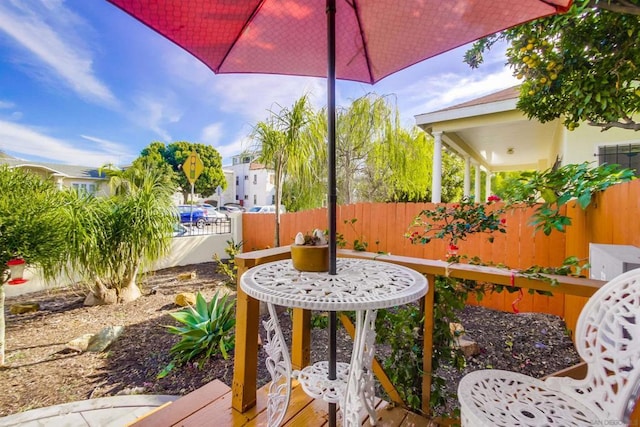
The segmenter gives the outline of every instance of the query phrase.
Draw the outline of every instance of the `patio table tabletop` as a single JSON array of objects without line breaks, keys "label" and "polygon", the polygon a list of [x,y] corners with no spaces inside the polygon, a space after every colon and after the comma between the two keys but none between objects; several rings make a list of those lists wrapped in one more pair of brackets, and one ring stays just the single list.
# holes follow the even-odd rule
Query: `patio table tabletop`
[{"label": "patio table tabletop", "polygon": [[[340,403],[342,409],[344,426],[359,425],[360,411],[364,406],[374,421],[376,416],[373,408],[374,386],[371,366],[375,351],[375,320],[378,309],[402,305],[416,300],[424,296],[428,289],[427,280],[423,275],[411,269],[399,265],[373,260],[339,258],[337,262],[337,275],[331,275],[325,272],[301,272],[294,269],[290,260],[272,262],[253,267],[243,274],[240,283],[242,290],[252,297],[267,303],[271,319],[264,323],[267,334],[265,349],[268,355],[266,363],[272,377],[267,408],[270,426],[278,426],[282,420],[287,408],[291,391],[291,379],[297,377],[306,393],[315,398],[320,398],[330,403]],[[292,371],[288,349],[281,330],[274,305],[322,311],[356,311],[356,317],[354,345],[350,364],[338,363],[336,369],[336,379],[328,380],[329,365],[326,361],[318,362],[299,371]]]}]

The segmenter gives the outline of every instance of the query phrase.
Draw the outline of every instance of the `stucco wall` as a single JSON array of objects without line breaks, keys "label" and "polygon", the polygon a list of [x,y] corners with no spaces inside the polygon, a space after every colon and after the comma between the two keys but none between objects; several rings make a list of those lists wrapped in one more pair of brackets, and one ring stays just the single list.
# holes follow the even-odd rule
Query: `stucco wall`
[{"label": "stucco wall", "polygon": [[598,146],[603,145],[638,143],[640,142],[640,135],[632,131],[619,129],[615,128],[602,132],[601,128],[590,126],[583,122],[578,128],[573,131],[569,131],[563,128],[564,138],[563,164],[573,164],[586,162],[597,162],[598,158],[594,156],[598,150]]},{"label": "stucco wall", "polygon": [[[221,259],[229,258],[225,251],[227,241],[232,239],[236,242],[242,241],[242,214],[234,212],[231,216],[231,233],[196,236],[184,236],[173,238],[169,255],[155,263],[150,270],[155,270],[177,266],[196,264],[213,261],[213,256],[216,252]],[[24,276],[29,281],[21,285],[4,285],[7,298],[45,289],[65,286],[70,280],[62,277],[46,283],[37,270],[26,268]]]}]

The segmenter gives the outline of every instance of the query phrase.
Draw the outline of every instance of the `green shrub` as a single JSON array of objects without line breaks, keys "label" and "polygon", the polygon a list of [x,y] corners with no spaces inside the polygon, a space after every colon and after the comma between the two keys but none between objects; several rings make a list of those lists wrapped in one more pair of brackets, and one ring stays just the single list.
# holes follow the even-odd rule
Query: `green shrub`
[{"label": "green shrub", "polygon": [[211,355],[220,354],[226,359],[228,358],[228,351],[233,348],[234,344],[233,332],[235,324],[234,303],[228,300],[227,294],[221,297],[217,292],[208,304],[205,299],[199,292],[196,297],[196,305],[188,307],[178,312],[169,314],[183,326],[166,326],[168,332],[181,336],[181,340],[170,349],[170,353],[173,357],[172,361],[158,374],[158,378],[162,378],[169,374],[173,368],[195,359],[199,358],[198,367],[201,368],[205,362]]},{"label": "green shrub", "polygon": [[378,311],[378,316],[376,320],[377,340],[379,344],[390,345],[390,354],[382,362],[385,372],[400,395],[409,408],[417,411],[421,410],[421,388],[423,372],[422,368],[423,352],[422,340],[423,314],[416,305],[409,305],[402,307],[397,307],[393,309],[382,309]]},{"label": "green shrub", "polygon": [[229,258],[226,262],[220,259],[218,253],[214,254],[213,259],[218,263],[217,268],[217,272],[227,277],[227,284],[231,286],[235,286],[237,282],[237,267],[235,263],[235,256],[241,252],[243,241],[236,243],[233,238],[226,241],[227,245],[225,251],[229,257]]},{"label": "green shrub", "polygon": [[615,164],[605,164],[594,166],[588,162],[580,164],[569,164],[556,169],[549,169],[545,171],[535,171],[523,172],[505,191],[505,198],[508,203],[517,203],[522,202],[530,206],[537,206],[532,218],[532,224],[537,231],[542,230],[547,236],[554,230],[565,231],[566,227],[571,224],[571,219],[562,213],[561,207],[574,199],[583,210],[587,208],[593,199],[595,193],[602,191],[615,184],[635,179],[633,170],[623,168]]}]

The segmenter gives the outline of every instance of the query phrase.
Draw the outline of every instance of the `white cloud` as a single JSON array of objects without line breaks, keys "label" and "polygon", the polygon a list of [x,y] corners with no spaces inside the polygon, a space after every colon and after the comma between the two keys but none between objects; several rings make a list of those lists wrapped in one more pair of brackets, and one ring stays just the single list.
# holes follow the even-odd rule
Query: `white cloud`
[{"label": "white cloud", "polygon": [[117,164],[127,163],[137,157],[137,154],[131,152],[128,146],[112,141],[88,135],[80,135],[80,137],[89,141],[93,142],[97,144],[97,150],[100,152],[110,153],[111,155],[118,156],[119,160],[118,160]]},{"label": "white cloud", "polygon": [[164,142],[170,142],[171,136],[169,132],[166,128],[167,124],[178,122],[183,115],[172,106],[176,104],[172,95],[168,94],[165,96],[161,96],[142,95],[136,96],[134,100],[135,110],[130,113],[130,117],[137,125],[150,130],[157,134]]},{"label": "white cloud", "polygon": [[[49,159],[53,162],[98,167],[107,163],[119,164],[123,161],[122,157],[123,153],[128,153],[127,149],[114,143],[104,141],[96,146],[81,148],[79,143],[72,143],[47,135],[41,131],[14,123],[0,120],[0,146],[1,150],[19,157],[23,156]],[[83,136],[84,139],[100,141],[91,137]]]},{"label": "white cloud", "polygon": [[199,140],[203,143],[214,146],[219,145],[224,133],[223,127],[223,123],[214,123],[205,127],[202,132]]},{"label": "white cloud", "polygon": [[248,137],[246,132],[244,133],[239,133],[233,141],[227,144],[217,147],[216,148],[221,155],[223,160],[222,163],[224,165],[230,165],[232,156],[239,154],[244,151],[248,150],[252,147],[253,141]]},{"label": "white cloud", "polygon": [[15,104],[11,102],[7,101],[4,101],[0,100],[0,109],[11,109],[15,107]]},{"label": "white cloud", "polygon": [[[506,44],[502,43],[493,46],[491,50],[485,53],[484,63],[477,69],[472,69],[462,61],[464,54],[470,45],[461,47],[427,60],[387,77],[374,86],[374,90],[381,95],[390,94],[396,94],[398,107],[402,117],[402,123],[406,126],[411,126],[415,124],[414,115],[434,111],[494,92],[521,83],[511,75],[511,72],[505,64],[506,60],[505,55]],[[361,92],[367,88],[363,87]]]},{"label": "white cloud", "polygon": [[[85,26],[82,20],[59,1],[48,1],[44,2],[19,0],[9,1],[0,1],[0,29],[13,39],[18,45],[27,50],[35,57],[34,63],[29,65],[29,69],[36,74],[47,75],[50,81],[52,72],[64,86],[72,90],[85,100],[103,105],[114,107],[118,103],[109,88],[94,74],[92,53],[87,48],[82,36],[78,33],[78,29]],[[39,68],[43,66],[47,69],[43,72]]]},{"label": "white cloud", "polygon": [[252,124],[265,119],[269,116],[269,110],[277,111],[282,107],[289,107],[304,94],[308,94],[313,108],[319,108],[327,103],[323,97],[326,92],[325,79],[290,76],[252,74],[252,75],[218,75],[213,84],[219,100],[219,108],[224,112],[241,114]]},{"label": "white cloud", "polygon": [[303,95],[307,94],[313,107],[317,109],[326,104],[326,79],[280,75],[248,74],[215,74],[205,65],[186,51],[171,49],[166,52],[163,62],[168,73],[175,77],[174,83],[187,83],[183,86],[190,90],[197,89],[199,96],[209,96],[219,110],[229,113],[239,113],[244,119],[252,124],[268,117],[270,109],[279,109],[278,105],[284,107],[289,107]]},{"label": "white cloud", "polygon": [[413,116],[434,111],[454,105],[516,85],[520,83],[507,68],[499,68],[493,72],[487,73],[468,72],[463,74],[451,73],[442,73],[424,77],[407,85],[397,92],[400,109],[404,123],[408,120],[414,123]]},{"label": "white cloud", "polygon": [[432,80],[426,83],[437,92],[429,99],[425,105],[425,112],[473,99],[518,84],[517,79],[513,78],[508,70],[501,70],[500,72],[483,76],[479,78],[470,77],[462,78],[458,76],[445,76],[445,79],[457,79],[458,83],[454,86],[449,86],[439,85],[437,81]]}]

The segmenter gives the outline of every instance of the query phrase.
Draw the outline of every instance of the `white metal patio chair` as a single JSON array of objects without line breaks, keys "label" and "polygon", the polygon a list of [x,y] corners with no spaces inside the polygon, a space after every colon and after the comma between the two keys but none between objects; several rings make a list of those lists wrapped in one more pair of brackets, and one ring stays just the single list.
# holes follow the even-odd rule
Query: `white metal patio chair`
[{"label": "white metal patio chair", "polygon": [[580,314],[576,329],[576,339],[577,351],[587,365],[587,376],[579,381],[568,377],[552,377],[543,381],[522,374],[499,370],[481,370],[469,373],[460,381],[458,389],[462,426],[472,427],[489,426],[556,426],[560,427],[606,425],[628,425],[630,416],[640,393],[640,268],[623,274],[608,282],[591,297]]}]

